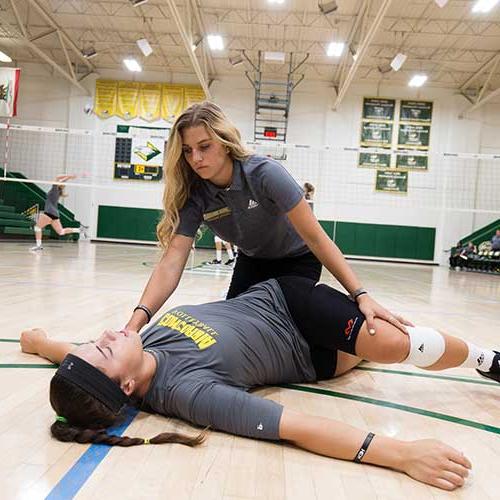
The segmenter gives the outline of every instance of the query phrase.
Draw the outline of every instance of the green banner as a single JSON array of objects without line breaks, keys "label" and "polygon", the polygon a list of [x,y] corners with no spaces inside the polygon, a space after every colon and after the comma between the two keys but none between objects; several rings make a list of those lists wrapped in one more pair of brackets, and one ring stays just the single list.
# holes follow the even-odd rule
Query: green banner
[{"label": "green banner", "polygon": [[371,98],[364,98],[363,103],[363,113],[362,118],[369,120],[378,120],[391,121],[394,119],[395,109],[395,100],[391,99]]},{"label": "green banner", "polygon": [[375,190],[381,192],[387,192],[405,194],[408,190],[408,172],[404,171],[386,170],[376,170],[376,183]]},{"label": "green banner", "polygon": [[430,125],[421,125],[406,123],[402,123],[399,125],[398,138],[398,148],[419,149],[427,150],[429,145],[430,133]]},{"label": "green banner", "polygon": [[400,121],[421,122],[430,123],[432,119],[432,115],[433,103],[425,101],[412,101],[402,100],[400,106]]},{"label": "green banner", "polygon": [[392,122],[386,122],[362,121],[361,140],[360,144],[363,146],[372,147],[391,147],[393,126]]},{"label": "green banner", "polygon": [[428,170],[428,156],[416,155],[399,155],[399,153],[396,157],[396,167],[411,170],[421,170],[425,171]]},{"label": "green banner", "polygon": [[367,168],[390,168],[391,164],[391,154],[376,153],[362,152],[359,155],[359,162],[357,166]]}]

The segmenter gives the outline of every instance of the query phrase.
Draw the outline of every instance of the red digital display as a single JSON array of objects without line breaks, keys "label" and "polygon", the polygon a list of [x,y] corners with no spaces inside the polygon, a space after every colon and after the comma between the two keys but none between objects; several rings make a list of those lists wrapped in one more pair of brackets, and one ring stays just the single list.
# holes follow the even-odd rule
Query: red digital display
[{"label": "red digital display", "polygon": [[275,128],[269,127],[265,127],[264,133],[264,137],[272,138],[276,138],[277,136],[277,129]]}]

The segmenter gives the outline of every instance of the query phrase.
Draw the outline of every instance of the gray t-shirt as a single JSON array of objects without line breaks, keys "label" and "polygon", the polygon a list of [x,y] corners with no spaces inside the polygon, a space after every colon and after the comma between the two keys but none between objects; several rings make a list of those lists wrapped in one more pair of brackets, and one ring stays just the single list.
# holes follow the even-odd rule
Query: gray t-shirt
[{"label": "gray t-shirt", "polygon": [[495,234],[492,238],[491,242],[492,246],[492,250],[500,250],[500,236],[498,236]]},{"label": "gray t-shirt", "polygon": [[153,354],[157,362],[157,370],[143,402],[145,406],[160,414],[179,417],[196,424],[248,437],[279,440],[279,423],[283,407],[276,402],[246,393],[249,388],[270,384],[316,381],[316,374],[312,364],[309,347],[292,320],[285,299],[277,281],[273,279],[255,285],[243,294],[231,300],[198,305],[179,306],[163,315],[158,322],[142,334],[143,348]]},{"label": "gray t-shirt", "polygon": [[51,189],[48,191],[46,200],[44,208],[44,212],[45,212],[57,217],[59,216],[58,205],[58,201],[60,196],[59,185],[53,185]]},{"label": "gray t-shirt", "polygon": [[191,194],[185,205],[180,211],[180,223],[175,233],[193,238],[202,221],[217,235],[225,241],[232,242],[246,255],[252,257],[270,259],[299,256],[309,251],[306,245],[290,223],[286,213],[296,206],[303,197],[303,190],[283,166],[271,158],[253,155],[244,162],[234,161],[233,179],[230,187],[226,189],[215,186],[209,181],[197,178],[191,189]]}]

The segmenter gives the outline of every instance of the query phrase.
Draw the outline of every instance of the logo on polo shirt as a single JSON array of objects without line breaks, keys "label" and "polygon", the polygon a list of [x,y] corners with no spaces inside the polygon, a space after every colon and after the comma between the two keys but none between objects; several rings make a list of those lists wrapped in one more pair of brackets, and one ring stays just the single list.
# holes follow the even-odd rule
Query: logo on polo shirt
[{"label": "logo on polo shirt", "polygon": [[259,203],[252,199],[250,199],[248,205],[247,209],[252,209],[258,207],[259,205]]}]

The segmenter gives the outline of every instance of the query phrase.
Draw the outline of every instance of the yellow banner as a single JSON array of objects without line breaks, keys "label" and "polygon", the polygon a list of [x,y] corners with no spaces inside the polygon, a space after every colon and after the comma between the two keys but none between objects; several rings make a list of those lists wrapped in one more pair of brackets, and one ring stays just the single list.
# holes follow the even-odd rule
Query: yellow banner
[{"label": "yellow banner", "polygon": [[179,114],[183,111],[184,97],[184,87],[180,85],[166,84],[162,84],[162,98],[161,115],[163,119],[171,121],[175,120]]},{"label": "yellow banner", "polygon": [[155,121],[160,118],[161,96],[161,83],[143,83],[140,85],[139,104],[139,117],[148,121]]},{"label": "yellow banner", "polygon": [[118,84],[117,115],[124,119],[129,119],[137,117],[138,101],[140,83],[137,82],[120,81]]},{"label": "yellow banner", "polygon": [[101,118],[105,118],[116,115],[116,105],[118,90],[118,81],[100,80],[96,80],[96,90],[94,108],[95,114]]},{"label": "yellow banner", "polygon": [[196,86],[185,86],[184,93],[184,104],[183,108],[185,109],[192,104],[204,101],[205,99],[205,93],[200,87]]}]

